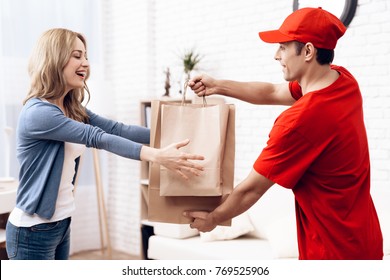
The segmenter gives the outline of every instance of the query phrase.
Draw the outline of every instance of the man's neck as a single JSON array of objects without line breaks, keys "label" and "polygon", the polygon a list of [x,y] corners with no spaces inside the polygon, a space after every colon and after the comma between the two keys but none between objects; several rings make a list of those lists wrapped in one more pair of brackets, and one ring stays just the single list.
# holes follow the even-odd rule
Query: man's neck
[{"label": "man's neck", "polygon": [[339,77],[339,73],[335,70],[331,69],[330,65],[315,65],[310,69],[305,73],[307,73],[300,82],[300,87],[301,85],[303,95],[307,93],[325,88],[334,83]]}]

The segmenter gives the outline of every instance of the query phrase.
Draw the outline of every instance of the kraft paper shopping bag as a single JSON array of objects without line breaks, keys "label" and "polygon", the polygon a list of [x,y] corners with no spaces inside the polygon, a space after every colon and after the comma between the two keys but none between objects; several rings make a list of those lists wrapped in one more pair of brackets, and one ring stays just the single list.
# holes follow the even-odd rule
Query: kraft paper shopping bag
[{"label": "kraft paper shopping bag", "polygon": [[190,144],[182,148],[183,152],[200,154],[206,157],[201,163],[204,168],[201,177],[188,173],[188,179],[184,179],[176,173],[163,167],[160,168],[160,195],[165,196],[218,196],[222,195],[222,173],[221,169],[225,150],[225,143],[227,124],[229,113],[229,105],[225,104],[208,105],[192,104],[182,104],[163,104],[161,110],[161,146],[166,146],[174,142],[178,142],[184,139],[190,139]]}]

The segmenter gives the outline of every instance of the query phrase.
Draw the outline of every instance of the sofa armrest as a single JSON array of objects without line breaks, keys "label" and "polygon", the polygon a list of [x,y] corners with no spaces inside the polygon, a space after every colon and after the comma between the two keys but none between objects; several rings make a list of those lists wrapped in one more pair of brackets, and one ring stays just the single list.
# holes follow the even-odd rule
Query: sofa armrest
[{"label": "sofa armrest", "polygon": [[204,242],[197,236],[185,239],[176,239],[156,235],[149,238],[149,243],[148,256],[150,259],[163,260],[212,260],[237,259],[241,260],[258,259],[272,259],[272,250],[268,242],[254,237],[246,236],[231,240]]}]

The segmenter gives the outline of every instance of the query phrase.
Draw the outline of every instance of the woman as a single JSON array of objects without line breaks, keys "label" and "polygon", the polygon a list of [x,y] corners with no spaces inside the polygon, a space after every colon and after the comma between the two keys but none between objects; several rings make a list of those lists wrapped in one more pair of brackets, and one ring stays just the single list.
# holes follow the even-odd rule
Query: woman
[{"label": "woman", "polygon": [[29,72],[31,79],[31,87],[20,115],[17,133],[17,156],[20,163],[19,187],[17,195],[16,206],[11,213],[6,227],[7,251],[9,259],[68,259],[70,240],[70,218],[74,210],[73,181],[77,172],[77,163],[86,146],[105,150],[127,158],[154,162],[164,166],[185,178],[191,173],[198,176],[203,167],[189,160],[203,160],[202,156],[182,153],[178,149],[188,144],[189,140],[172,144],[160,150],[143,145],[149,143],[150,131],[144,127],[130,126],[98,116],[83,106],[84,90],[89,94],[85,81],[89,78],[89,63],[87,58],[86,41],[81,34],[65,29],[50,29],[42,35],[30,59]]}]

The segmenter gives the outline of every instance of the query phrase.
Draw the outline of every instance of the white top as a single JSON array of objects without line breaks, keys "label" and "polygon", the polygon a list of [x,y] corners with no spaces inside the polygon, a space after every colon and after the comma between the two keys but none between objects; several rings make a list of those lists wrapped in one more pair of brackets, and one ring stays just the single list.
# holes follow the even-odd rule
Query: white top
[{"label": "white top", "polygon": [[64,161],[61,179],[58,196],[56,204],[56,209],[53,217],[49,220],[40,217],[35,214],[34,215],[30,215],[24,212],[20,209],[15,207],[11,213],[9,217],[9,221],[14,225],[20,227],[30,227],[34,225],[62,220],[71,216],[75,209],[74,197],[73,192],[74,187],[72,183],[75,172],[75,159],[81,155],[85,151],[85,146],[80,144],[71,143],[65,142],[65,150]]}]

